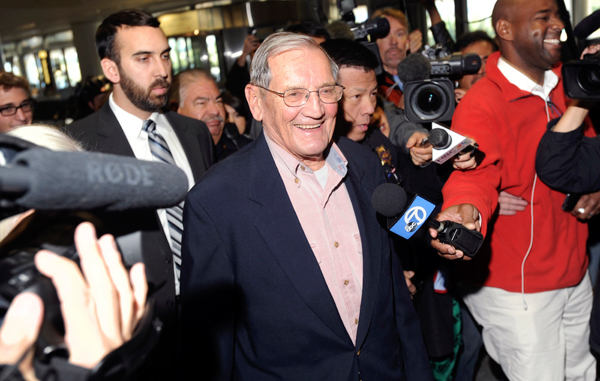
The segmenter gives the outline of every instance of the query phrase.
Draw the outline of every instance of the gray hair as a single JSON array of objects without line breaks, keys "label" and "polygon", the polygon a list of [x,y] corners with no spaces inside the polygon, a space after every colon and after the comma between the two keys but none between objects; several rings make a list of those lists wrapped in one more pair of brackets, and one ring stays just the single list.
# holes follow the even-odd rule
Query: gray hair
[{"label": "gray hair", "polygon": [[211,81],[218,87],[216,79],[209,71],[201,68],[196,68],[183,71],[179,73],[174,77],[171,88],[169,98],[171,103],[176,103],[180,108],[185,98],[185,97],[188,86],[197,82],[200,80],[207,80]]},{"label": "gray hair", "polygon": [[271,71],[268,63],[268,59],[280,54],[293,50],[308,49],[314,49],[321,50],[329,60],[333,76],[337,80],[339,69],[337,65],[321,47],[311,38],[307,36],[288,32],[282,32],[269,35],[257,50],[252,60],[250,76],[251,78],[250,83],[256,85],[268,88],[271,80]]}]

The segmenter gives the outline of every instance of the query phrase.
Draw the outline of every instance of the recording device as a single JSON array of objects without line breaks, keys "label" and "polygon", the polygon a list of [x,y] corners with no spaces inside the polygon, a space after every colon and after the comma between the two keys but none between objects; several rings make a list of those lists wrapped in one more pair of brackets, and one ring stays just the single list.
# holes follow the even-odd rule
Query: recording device
[{"label": "recording device", "polygon": [[477,73],[481,66],[481,60],[478,55],[472,53],[465,55],[459,53],[439,59],[437,53],[431,53],[431,48],[425,50],[423,54],[411,54],[398,64],[398,76],[404,84],[404,93],[406,117],[410,122],[420,123],[436,121],[450,121],[455,110],[454,89],[454,81],[466,74]]},{"label": "recording device", "polygon": [[107,212],[145,208],[156,209],[175,205],[184,199],[187,192],[187,176],[178,168],[169,164],[137,160],[135,158],[96,153],[66,152],[56,152],[41,148],[30,148],[13,156],[12,162],[0,168],[0,215],[4,218],[29,209],[61,211],[99,210]]},{"label": "recording device", "polygon": [[361,24],[356,24],[353,9],[356,8],[356,4],[355,0],[337,0],[338,9],[342,20],[347,24],[354,35],[354,39],[369,49],[376,57],[380,65],[375,70],[375,75],[380,75],[383,71],[381,63],[381,58],[378,47],[374,41],[379,38],[384,38],[389,34],[390,28],[389,22],[385,17],[380,17],[374,20],[368,20]]},{"label": "recording device", "polygon": [[480,248],[483,242],[483,236],[478,232],[467,228],[460,224],[449,221],[440,221],[428,219],[435,206],[418,196],[414,198],[409,207],[405,209],[407,194],[401,187],[394,184],[385,183],[376,188],[372,197],[372,204],[376,211],[387,218],[388,230],[408,240],[427,220],[429,225],[438,231],[438,239],[443,243],[451,245],[460,250],[469,257],[473,257]]},{"label": "recording device", "polygon": [[567,212],[571,212],[574,208],[579,200],[581,196],[580,194],[568,193],[565,198],[561,207],[563,211]]},{"label": "recording device", "polygon": [[428,223],[430,227],[434,228],[438,233],[437,238],[441,243],[448,244],[463,252],[467,257],[473,257],[481,247],[483,242],[483,238],[482,234],[474,230],[471,230],[458,223],[450,221],[438,221],[431,218]]},{"label": "recording device", "polygon": [[586,54],[582,60],[567,63],[562,66],[562,71],[565,94],[570,98],[591,101],[596,101],[600,100],[600,51],[595,54]]},{"label": "recording device", "polygon": [[[59,301],[51,281],[36,270],[33,258],[40,249],[47,249],[78,262],[78,254],[74,245],[74,232],[79,223],[89,221],[93,223],[99,236],[108,233],[114,235],[123,257],[123,263],[127,268],[140,261],[146,262],[150,297],[172,291],[164,288],[168,281],[164,274],[172,274],[173,270],[168,266],[151,264],[143,258],[157,259],[158,249],[151,247],[142,247],[140,232],[160,229],[154,210],[174,205],[182,201],[188,190],[187,178],[179,168],[161,163],[140,161],[130,157],[93,153],[71,152],[54,152],[10,136],[0,134],[0,149],[5,165],[0,168],[0,215],[7,217],[32,208],[37,210],[22,220],[0,244],[0,295],[9,302],[21,292],[32,291],[43,299],[45,313],[37,344],[36,361],[49,362],[54,356],[67,357],[64,342],[64,329]],[[138,327],[135,339],[123,346],[97,368],[97,372],[113,371],[119,366],[126,373],[142,362],[152,349],[158,339],[161,323],[154,315],[154,301],[147,306],[148,315]],[[125,223],[129,212],[141,216],[139,224]]]},{"label": "recording device", "polygon": [[378,38],[383,38],[388,35],[390,28],[389,22],[386,18],[380,17],[374,20],[369,20],[361,24],[356,24],[353,10],[356,6],[355,0],[337,0],[337,4],[342,20],[347,23],[354,35],[356,41],[361,42],[366,42],[367,37],[370,36],[372,42],[373,41]]},{"label": "recording device", "polygon": [[[596,101],[600,100],[600,51],[595,54],[588,54],[581,60],[570,62],[563,65],[562,70],[565,94],[570,98],[591,101]],[[573,29],[573,34],[579,41],[584,40],[590,35],[600,28],[600,9],[585,18]]]}]

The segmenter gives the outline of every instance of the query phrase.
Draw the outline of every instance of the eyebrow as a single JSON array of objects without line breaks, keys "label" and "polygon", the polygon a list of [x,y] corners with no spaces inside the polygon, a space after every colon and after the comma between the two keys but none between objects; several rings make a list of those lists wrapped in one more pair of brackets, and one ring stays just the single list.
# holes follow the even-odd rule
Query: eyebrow
[{"label": "eyebrow", "polygon": [[[146,55],[150,55],[154,53],[151,51],[137,51],[139,52],[135,52],[132,56]],[[171,51],[171,47],[169,47],[167,48],[161,52],[160,51],[160,55],[167,53]]]}]

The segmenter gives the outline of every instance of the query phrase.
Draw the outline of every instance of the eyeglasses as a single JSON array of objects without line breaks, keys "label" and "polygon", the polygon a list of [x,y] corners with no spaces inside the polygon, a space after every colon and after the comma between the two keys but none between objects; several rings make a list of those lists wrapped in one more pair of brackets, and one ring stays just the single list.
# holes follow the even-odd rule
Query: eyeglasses
[{"label": "eyeglasses", "polygon": [[328,104],[339,102],[343,94],[344,87],[337,84],[322,87],[317,90],[311,91],[307,89],[300,88],[287,90],[283,93],[277,92],[261,86],[257,85],[256,86],[282,97],[285,104],[290,107],[296,107],[303,106],[308,100],[310,96],[310,93],[316,93],[321,102]]},{"label": "eyeglasses", "polygon": [[0,108],[0,114],[3,116],[12,116],[16,114],[18,109],[22,109],[24,113],[25,112],[29,112],[33,110],[35,103],[34,99],[29,99],[24,101],[18,106],[9,106],[2,108]]}]

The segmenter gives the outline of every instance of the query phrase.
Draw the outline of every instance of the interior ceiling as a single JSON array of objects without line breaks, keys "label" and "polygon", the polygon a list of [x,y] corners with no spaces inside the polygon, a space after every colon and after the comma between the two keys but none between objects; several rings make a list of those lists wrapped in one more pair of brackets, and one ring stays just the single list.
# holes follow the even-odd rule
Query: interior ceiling
[{"label": "interior ceiling", "polygon": [[99,22],[112,13],[129,8],[137,8],[152,13],[188,6],[194,6],[207,0],[0,0],[0,38],[5,42],[26,37],[37,34],[69,29],[71,24],[94,22]]}]

